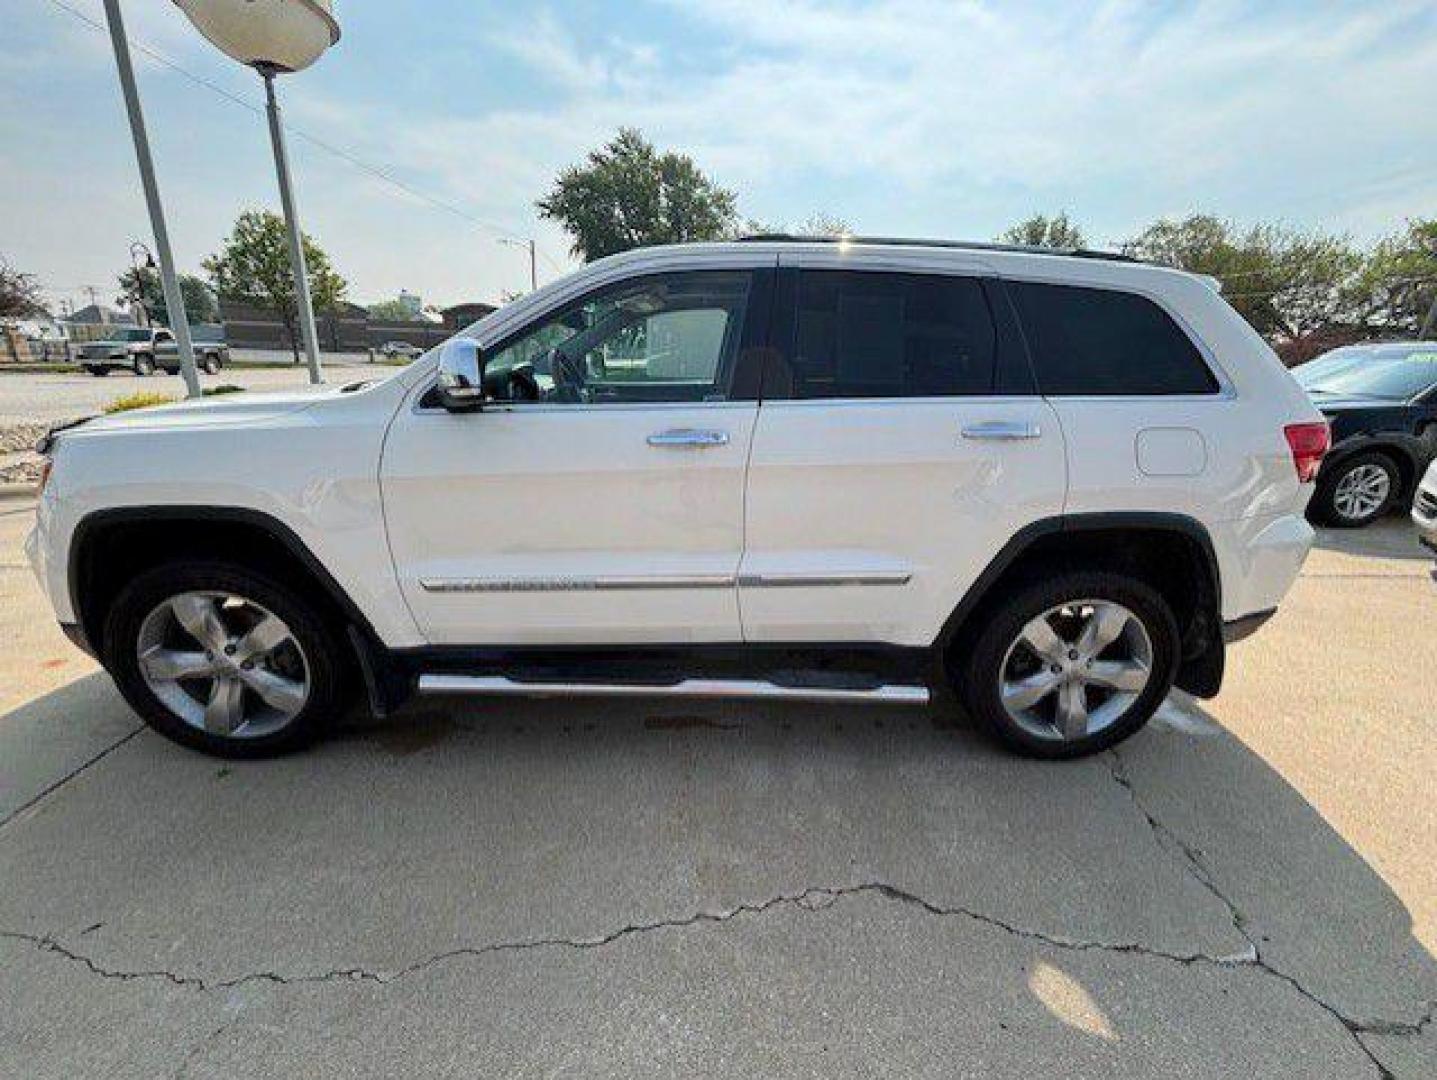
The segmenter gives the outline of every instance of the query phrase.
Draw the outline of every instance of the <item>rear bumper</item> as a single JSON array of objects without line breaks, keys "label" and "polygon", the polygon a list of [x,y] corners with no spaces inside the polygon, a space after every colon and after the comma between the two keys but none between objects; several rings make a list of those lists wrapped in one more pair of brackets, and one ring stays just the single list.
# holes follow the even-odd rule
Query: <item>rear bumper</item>
[{"label": "rear bumper", "polygon": [[1298,513],[1240,519],[1210,526],[1221,578],[1223,620],[1238,622],[1258,613],[1275,611],[1293,585],[1307,557],[1316,534],[1302,515]]}]

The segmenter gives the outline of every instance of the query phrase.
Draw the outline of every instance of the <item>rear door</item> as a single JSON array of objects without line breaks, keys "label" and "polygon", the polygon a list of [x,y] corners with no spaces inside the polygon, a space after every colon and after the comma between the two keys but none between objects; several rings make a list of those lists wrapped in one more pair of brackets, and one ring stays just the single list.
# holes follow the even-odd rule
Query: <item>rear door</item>
[{"label": "rear door", "polygon": [[931,643],[959,600],[1005,543],[1027,522],[1061,512],[1065,490],[1064,441],[1055,413],[1035,391],[1011,309],[984,266],[953,257],[879,265],[835,253],[785,253],[776,296],[773,341],[749,466],[745,550],[738,586],[745,636],[750,641]]}]

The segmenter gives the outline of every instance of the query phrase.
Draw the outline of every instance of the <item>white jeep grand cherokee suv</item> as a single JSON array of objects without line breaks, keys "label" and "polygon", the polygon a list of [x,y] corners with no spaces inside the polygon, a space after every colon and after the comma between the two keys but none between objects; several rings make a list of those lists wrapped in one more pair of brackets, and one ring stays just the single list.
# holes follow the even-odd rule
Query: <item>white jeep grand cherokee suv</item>
[{"label": "white jeep grand cherokee suv", "polygon": [[928,242],[767,240],[640,250],[599,261],[494,313],[392,378],[318,393],[266,394],[184,403],[91,421],[48,439],[53,464],[28,551],[69,635],[101,659],[130,704],[166,736],[220,755],[261,755],[304,744],[361,684],[380,714],[418,693],[735,696],[841,702],[922,702],[950,688],[968,713],[1019,752],[1065,758],[1109,747],[1144,724],[1174,684],[1204,697],[1219,690],[1226,641],[1256,628],[1290,588],[1314,536],[1302,515],[1328,434],[1320,415],[1264,343],[1203,278],[1116,258]]}]

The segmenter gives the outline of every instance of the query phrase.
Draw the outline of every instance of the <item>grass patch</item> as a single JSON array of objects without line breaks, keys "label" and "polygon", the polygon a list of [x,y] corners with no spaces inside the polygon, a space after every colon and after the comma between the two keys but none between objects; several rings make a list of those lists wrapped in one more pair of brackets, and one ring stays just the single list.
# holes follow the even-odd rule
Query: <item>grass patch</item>
[{"label": "grass patch", "polygon": [[172,396],[157,392],[151,392],[141,391],[115,400],[104,407],[104,413],[113,414],[160,405],[174,403],[177,399]]},{"label": "grass patch", "polygon": [[[152,391],[141,391],[113,401],[104,407],[105,414],[112,414],[160,405],[175,403],[179,399],[171,395]],[[219,386],[202,389],[202,395],[206,397],[225,395],[244,392],[245,388],[231,384],[224,384]]]}]

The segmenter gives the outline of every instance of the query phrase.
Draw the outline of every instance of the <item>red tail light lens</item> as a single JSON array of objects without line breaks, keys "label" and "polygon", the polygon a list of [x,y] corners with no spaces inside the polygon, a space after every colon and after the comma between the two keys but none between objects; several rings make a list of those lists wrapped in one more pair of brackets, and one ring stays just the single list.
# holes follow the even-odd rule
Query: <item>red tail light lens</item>
[{"label": "red tail light lens", "polygon": [[1330,430],[1327,422],[1318,422],[1286,425],[1283,430],[1290,449],[1300,483],[1312,482],[1317,475],[1322,459],[1330,447]]}]

